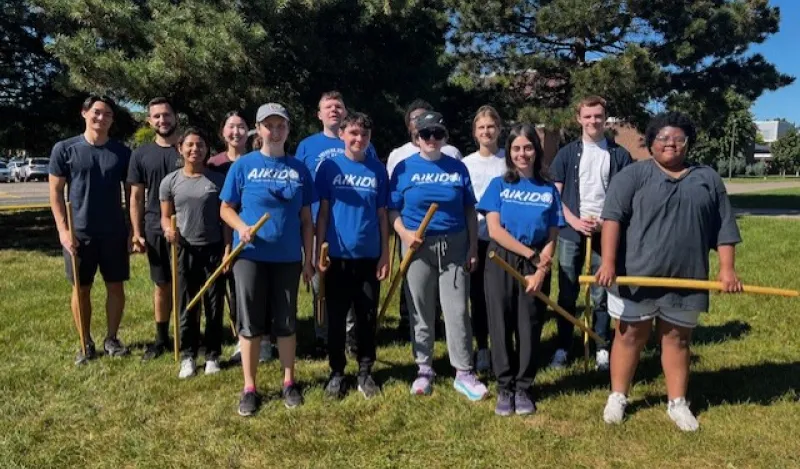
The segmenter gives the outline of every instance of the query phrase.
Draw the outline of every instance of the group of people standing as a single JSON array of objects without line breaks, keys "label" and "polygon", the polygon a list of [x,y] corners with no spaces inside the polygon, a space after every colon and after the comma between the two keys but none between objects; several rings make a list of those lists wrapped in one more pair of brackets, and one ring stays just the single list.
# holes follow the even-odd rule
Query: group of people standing
[{"label": "group of people standing", "polygon": [[[582,137],[562,148],[546,172],[542,144],[534,124],[512,125],[501,148],[502,119],[494,108],[485,105],[474,114],[473,133],[478,149],[466,157],[449,144],[445,118],[424,101],[415,101],[404,114],[411,141],[391,152],[385,167],[372,145],[373,123],[366,114],[347,111],[340,92],[323,93],[317,113],[324,130],[303,140],[293,157],[286,150],[291,118],[282,104],[266,103],[256,111],[256,146],[247,154],[248,124],[237,111],[226,115],[220,128],[227,150],[211,157],[209,138],[199,129],[178,130],[175,110],[166,98],[155,98],[147,105],[148,121],[156,133],[155,141],[131,151],[108,136],[116,105],[107,97],[91,96],[83,103],[84,134],[56,144],[51,155],[51,205],[67,261],[74,254],[80,261],[73,313],[82,305],[87,349],[76,358],[82,364],[97,354],[89,332],[89,292],[98,267],[108,287],[106,354],[129,354],[117,335],[125,300],[123,282],[129,278],[129,252],[147,253],[154,288],[155,339],[141,358],[150,360],[168,351],[171,298],[170,246],[177,245],[181,350],[180,379],[196,375],[200,335],[200,306],[185,308],[234,245],[246,245],[230,267],[203,295],[205,374],[219,373],[225,292],[238,338],[236,357],[241,360],[244,382],[238,413],[252,416],[261,405],[256,380],[259,361],[269,358],[274,337],[282,370],[282,396],[287,409],[303,404],[303,395],[294,378],[299,278],[313,285],[316,296],[323,281],[327,300],[315,314],[317,346],[327,352],[331,372],[324,394],[339,399],[347,393],[346,350],[351,349],[357,361],[356,389],[369,399],[381,391],[371,372],[376,356],[376,325],[381,281],[389,278],[390,237],[397,233],[402,256],[412,251],[401,298],[401,322],[408,330],[418,373],[409,390],[416,395],[430,395],[434,385],[433,350],[437,318],[441,312],[455,390],[474,402],[487,398],[488,390],[479,373],[491,370],[497,381],[496,415],[527,415],[536,411],[533,384],[541,358],[540,338],[547,308],[535,293],[549,294],[554,259],[558,260],[559,304],[574,315],[587,243],[598,285],[592,289],[594,331],[614,345],[596,350],[596,368],[611,371],[612,390],[603,415],[607,423],[621,423],[637,361],[656,318],[669,399],[668,414],[683,431],[698,428],[686,400],[691,332],[700,313],[708,309],[708,293],[614,286],[616,274],[708,278],[708,250],[718,249],[721,262],[720,278],[729,292],[742,290],[734,269],[734,245],[741,241],[722,182],[711,168],[688,164],[685,157],[697,133],[690,121],[678,113],[656,116],[646,131],[645,144],[654,158],[636,163],[605,134],[606,102],[600,97],[586,97],[575,106]],[[565,367],[574,337],[571,322],[558,320],[558,348],[550,365]],[[75,209],[75,240],[67,230],[64,185]],[[490,251],[523,274],[525,285],[486,257]],[[439,205],[422,237],[417,233],[431,205]],[[126,187],[131,237],[121,200]],[[259,230],[253,227],[266,213],[270,217]],[[617,319],[612,343],[610,317]],[[66,261],[68,279],[75,277]]]}]

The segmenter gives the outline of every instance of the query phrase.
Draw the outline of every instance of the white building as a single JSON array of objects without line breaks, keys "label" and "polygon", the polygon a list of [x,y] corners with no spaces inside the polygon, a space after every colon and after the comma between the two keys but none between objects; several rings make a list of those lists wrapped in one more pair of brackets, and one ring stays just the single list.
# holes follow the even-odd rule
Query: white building
[{"label": "white building", "polygon": [[756,144],[753,157],[757,160],[771,159],[772,155],[769,149],[770,145],[779,139],[787,133],[793,128],[792,124],[784,120],[768,120],[766,121],[756,121],[754,122],[757,127],[757,131],[763,140],[765,145]]}]

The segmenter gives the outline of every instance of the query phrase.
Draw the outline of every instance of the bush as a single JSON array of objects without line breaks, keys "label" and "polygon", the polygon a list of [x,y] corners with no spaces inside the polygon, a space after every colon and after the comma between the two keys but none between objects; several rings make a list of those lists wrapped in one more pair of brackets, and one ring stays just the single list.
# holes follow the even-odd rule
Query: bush
[{"label": "bush", "polygon": [[745,173],[748,176],[753,176],[762,177],[767,174],[767,164],[763,161],[758,161],[758,162],[746,166]]},{"label": "bush", "polygon": [[[744,174],[746,169],[746,160],[742,157],[734,157],[732,164],[732,175],[735,176]],[[728,168],[730,160],[729,158],[723,158],[717,160],[716,164],[718,173],[723,177],[728,177]]]}]

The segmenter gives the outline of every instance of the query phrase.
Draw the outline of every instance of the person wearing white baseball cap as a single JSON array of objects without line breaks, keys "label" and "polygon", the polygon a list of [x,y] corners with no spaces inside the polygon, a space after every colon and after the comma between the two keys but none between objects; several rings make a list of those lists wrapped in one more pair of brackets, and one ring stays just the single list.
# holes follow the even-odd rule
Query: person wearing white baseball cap
[{"label": "person wearing white baseball cap", "polygon": [[[234,231],[234,246],[241,240],[248,243],[233,264],[237,309],[237,329],[240,341],[244,388],[239,405],[239,415],[252,416],[260,407],[260,398],[256,390],[256,378],[261,338],[267,331],[267,324],[271,322],[271,332],[276,335],[280,362],[284,372],[282,394],[286,408],[294,408],[303,403],[302,393],[294,380],[296,344],[295,327],[300,273],[308,283],[315,272],[312,262],[313,230],[310,206],[313,200],[313,181],[307,168],[298,160],[286,153],[285,144],[289,131],[289,116],[284,106],[276,103],[268,103],[259,107],[256,116],[256,130],[262,141],[261,148],[237,159],[230,168],[220,196],[222,202],[221,217]],[[252,233],[252,227],[267,212],[271,217],[257,233]]]}]

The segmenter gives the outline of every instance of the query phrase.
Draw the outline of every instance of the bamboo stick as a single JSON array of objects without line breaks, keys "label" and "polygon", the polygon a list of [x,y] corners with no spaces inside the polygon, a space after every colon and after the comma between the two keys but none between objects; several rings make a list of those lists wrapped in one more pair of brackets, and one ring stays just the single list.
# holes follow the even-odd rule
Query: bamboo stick
[{"label": "bamboo stick", "polygon": [[[616,278],[614,283],[620,286],[628,286],[657,287],[702,290],[722,291],[724,289],[722,282],[706,280],[687,279],[656,277],[621,276]],[[767,287],[748,285],[743,285],[743,293],[771,295],[790,297],[800,297],[800,291]],[[597,283],[595,276],[580,276],[579,281],[582,284],[586,283],[591,284]]]},{"label": "bamboo stick", "polygon": [[68,229],[75,253],[70,253],[73,282],[73,293],[76,297],[77,301],[77,327],[79,335],[80,349],[84,357],[86,357],[86,332],[84,328],[84,311],[80,291],[80,278],[78,268],[78,259],[77,252],[78,246],[74,231],[72,203],[69,200],[66,204],[67,220]]}]

